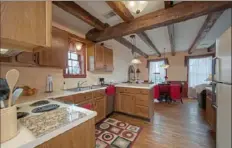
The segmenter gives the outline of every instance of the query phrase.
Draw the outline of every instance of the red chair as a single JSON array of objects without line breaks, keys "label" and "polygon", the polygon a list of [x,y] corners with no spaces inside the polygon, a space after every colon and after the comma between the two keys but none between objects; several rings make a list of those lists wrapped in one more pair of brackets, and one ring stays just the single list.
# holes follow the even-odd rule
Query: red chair
[{"label": "red chair", "polygon": [[170,84],[170,95],[171,99],[175,101],[179,101],[180,100],[183,105],[183,102],[181,94],[181,85],[179,84]]},{"label": "red chair", "polygon": [[160,86],[156,85],[154,87],[154,97],[155,99],[159,99],[160,96],[159,87]]}]

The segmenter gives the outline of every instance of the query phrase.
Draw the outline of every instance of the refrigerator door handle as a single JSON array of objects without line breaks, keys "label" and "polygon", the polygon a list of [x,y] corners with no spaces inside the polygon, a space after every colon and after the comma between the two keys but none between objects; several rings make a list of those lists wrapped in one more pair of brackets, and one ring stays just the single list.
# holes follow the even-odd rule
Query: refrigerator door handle
[{"label": "refrigerator door handle", "polygon": [[216,64],[218,59],[219,61],[219,58],[218,57],[214,57],[212,61],[212,81],[216,80],[214,79],[216,72]]}]

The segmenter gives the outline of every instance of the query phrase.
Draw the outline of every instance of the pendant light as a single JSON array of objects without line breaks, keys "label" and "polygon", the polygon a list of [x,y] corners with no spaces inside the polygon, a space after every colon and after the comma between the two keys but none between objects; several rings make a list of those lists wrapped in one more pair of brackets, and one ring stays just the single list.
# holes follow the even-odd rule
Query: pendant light
[{"label": "pendant light", "polygon": [[135,51],[134,53],[134,49],[136,46],[136,42],[135,35],[132,35],[130,36],[131,40],[131,45],[132,45],[131,49],[133,58],[131,62],[133,64],[141,64],[141,62],[137,57]]},{"label": "pendant light", "polygon": [[148,2],[146,1],[126,1],[124,2],[127,8],[132,12],[136,14],[138,14],[142,12],[147,5]]},{"label": "pendant light", "polygon": [[164,57],[165,63],[159,66],[162,68],[167,69],[169,66],[170,65],[166,63],[165,54],[165,47],[164,50]]}]

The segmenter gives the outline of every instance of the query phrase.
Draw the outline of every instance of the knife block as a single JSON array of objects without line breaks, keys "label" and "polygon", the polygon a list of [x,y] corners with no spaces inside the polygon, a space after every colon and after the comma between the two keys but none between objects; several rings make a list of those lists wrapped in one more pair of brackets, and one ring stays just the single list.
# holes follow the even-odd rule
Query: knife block
[{"label": "knife block", "polygon": [[1,143],[6,142],[6,141],[11,139],[17,135],[18,134],[17,121],[17,110],[15,105],[13,106],[1,109],[0,110],[0,116],[1,122],[0,120],[1,128],[1,135],[0,140],[1,138]]}]

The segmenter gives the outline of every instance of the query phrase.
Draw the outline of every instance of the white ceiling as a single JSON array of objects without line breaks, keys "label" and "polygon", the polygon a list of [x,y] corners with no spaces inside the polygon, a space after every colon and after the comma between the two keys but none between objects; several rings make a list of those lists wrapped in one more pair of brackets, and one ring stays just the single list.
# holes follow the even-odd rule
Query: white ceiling
[{"label": "white ceiling", "polygon": [[104,23],[107,23],[112,26],[117,24],[121,22],[123,22],[123,20],[117,15],[108,19],[105,18],[104,15],[112,11],[114,11],[108,6],[109,5],[104,2],[106,1],[87,1],[89,2],[83,1],[75,1],[75,3],[76,3],[91,14],[92,15],[94,16]]},{"label": "white ceiling", "polygon": [[[175,41],[174,42],[176,51],[187,51],[191,45],[207,16],[201,16],[201,17],[174,24],[174,37]],[[84,9],[104,23],[107,23],[112,26],[122,22],[124,21],[117,15],[112,17],[108,19],[103,16],[108,13],[114,11],[103,1],[74,1]],[[84,22],[59,8],[53,5],[53,21],[58,23],[84,35],[93,27]],[[221,16],[207,35],[197,48],[201,49],[203,48],[207,48],[215,42],[216,38],[220,36],[225,30],[231,26],[231,9],[225,11]],[[170,52],[171,50],[167,26],[149,30],[144,31],[162,54],[166,47],[166,52]],[[137,15],[132,13],[135,17],[149,13],[156,10],[164,8],[164,1],[149,1],[147,6],[141,14]],[[136,35],[136,46],[149,55],[155,54],[154,50],[147,45]],[[114,39],[114,42],[110,41],[105,41],[105,43],[111,43],[121,47],[121,44],[116,44]],[[123,37],[130,41],[129,35]]]},{"label": "white ceiling", "polygon": [[175,50],[178,51],[186,51],[190,47],[198,33],[205,20],[207,16],[203,16],[193,19],[191,19],[186,21],[174,24],[174,36]]},{"label": "white ceiling", "polygon": [[210,46],[215,43],[216,38],[220,37],[224,31],[225,32],[232,24],[231,21],[232,23],[231,17],[232,19],[231,13],[232,15],[231,9],[228,9],[223,12],[223,13],[215,23],[211,30],[209,32],[197,48],[198,49],[211,47]]},{"label": "white ceiling", "polygon": [[93,27],[84,22],[83,21],[68,13],[62,9],[58,7],[53,4],[52,7],[52,17],[53,21],[63,26],[68,27],[68,28],[80,33],[81,34],[86,34],[89,30],[93,28]]}]

